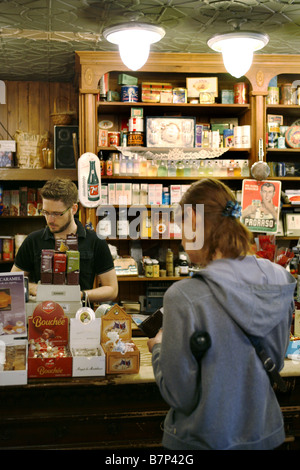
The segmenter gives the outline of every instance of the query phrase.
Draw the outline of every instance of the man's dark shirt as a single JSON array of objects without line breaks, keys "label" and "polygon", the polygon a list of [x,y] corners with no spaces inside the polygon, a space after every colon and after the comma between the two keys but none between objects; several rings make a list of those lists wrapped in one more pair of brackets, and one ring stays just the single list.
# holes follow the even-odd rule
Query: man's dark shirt
[{"label": "man's dark shirt", "polygon": [[[76,218],[75,220],[77,226],[78,244],[78,250],[80,253],[80,269],[79,282],[82,290],[93,288],[94,279],[95,275],[102,274],[113,269],[114,265],[110,251],[106,241],[99,238],[94,231],[85,228]],[[40,280],[41,254],[42,249],[55,249],[55,238],[47,226],[46,228],[33,232],[28,235],[18,250],[15,260],[15,265],[22,270],[30,273],[29,277],[30,281],[36,283]]]}]

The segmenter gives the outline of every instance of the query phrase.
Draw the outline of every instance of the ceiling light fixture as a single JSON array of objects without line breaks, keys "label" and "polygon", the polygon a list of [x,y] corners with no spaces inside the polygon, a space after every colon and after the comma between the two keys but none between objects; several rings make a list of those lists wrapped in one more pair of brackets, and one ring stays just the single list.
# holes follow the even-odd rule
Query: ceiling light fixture
[{"label": "ceiling light fixture", "polygon": [[130,22],[108,28],[103,33],[104,37],[110,42],[118,45],[121,58],[123,63],[130,69],[135,71],[141,68],[148,60],[150,49],[150,45],[164,38],[165,32],[163,28],[149,24]]},{"label": "ceiling light fixture", "polygon": [[269,37],[267,34],[245,31],[241,31],[237,31],[221,34],[217,34],[210,38],[207,43],[209,47],[218,52],[222,53],[224,65],[228,73],[237,78],[239,78],[243,75],[245,75],[252,65],[253,55],[254,52],[259,50],[266,46],[269,41]]}]

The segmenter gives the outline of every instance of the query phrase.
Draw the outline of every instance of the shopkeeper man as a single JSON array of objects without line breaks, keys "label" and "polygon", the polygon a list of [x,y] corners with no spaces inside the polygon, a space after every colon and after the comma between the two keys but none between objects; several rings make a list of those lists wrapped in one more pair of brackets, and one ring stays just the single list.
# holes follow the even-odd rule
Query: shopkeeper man
[{"label": "shopkeeper man", "polygon": [[[46,228],[33,232],[27,236],[18,251],[11,272],[24,271],[25,276],[29,276],[29,293],[34,296],[36,295],[38,281],[40,280],[41,254],[42,249],[55,249],[55,239],[66,239],[68,234],[77,234],[78,240],[78,250],[80,254],[80,267],[79,282],[82,293],[81,298],[88,298],[91,303],[114,300],[118,293],[118,284],[113,261],[107,242],[97,236],[95,231],[84,228],[80,221],[74,218],[78,208],[78,191],[76,185],[71,181],[67,179],[56,178],[45,183],[41,191],[42,203],[42,213],[45,217],[47,224]],[[97,283],[100,287],[93,288],[95,276],[97,276]]]}]

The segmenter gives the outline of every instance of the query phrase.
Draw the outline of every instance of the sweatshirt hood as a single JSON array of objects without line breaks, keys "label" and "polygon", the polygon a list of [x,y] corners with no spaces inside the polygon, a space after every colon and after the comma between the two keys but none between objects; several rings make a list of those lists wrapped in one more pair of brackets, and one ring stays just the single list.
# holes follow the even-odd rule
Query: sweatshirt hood
[{"label": "sweatshirt hood", "polygon": [[262,337],[269,333],[285,316],[293,298],[296,281],[290,273],[280,266],[265,259],[259,259],[254,256],[247,256],[244,258],[215,260],[197,275],[208,285],[215,298],[220,303],[227,313],[244,331],[250,335]]}]

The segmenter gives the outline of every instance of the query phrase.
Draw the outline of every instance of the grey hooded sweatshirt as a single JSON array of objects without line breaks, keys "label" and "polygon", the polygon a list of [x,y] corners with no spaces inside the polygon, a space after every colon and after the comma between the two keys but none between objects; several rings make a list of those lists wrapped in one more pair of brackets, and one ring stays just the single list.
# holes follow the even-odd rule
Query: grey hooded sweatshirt
[{"label": "grey hooded sweatshirt", "polygon": [[[175,450],[211,449],[216,450],[255,450],[272,449],[280,445],[285,438],[282,414],[268,376],[254,348],[240,326],[249,334],[260,338],[264,347],[280,370],[283,366],[288,343],[294,303],[295,279],[283,268],[265,259],[257,259],[254,255],[243,258],[215,260],[200,272],[200,277],[178,281],[169,288],[164,297],[163,342],[154,346],[152,352],[152,361],[155,378],[161,394],[170,407],[164,425],[163,447]],[[208,331],[212,344],[202,359],[200,368],[190,349],[190,338],[196,330]]]}]

